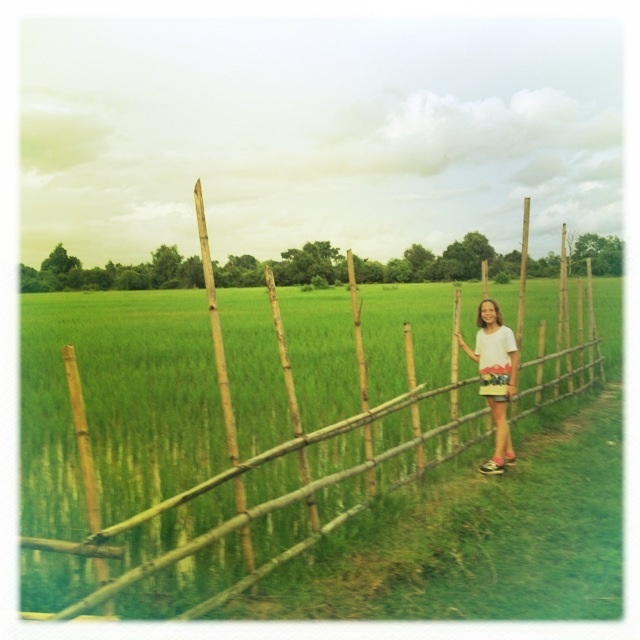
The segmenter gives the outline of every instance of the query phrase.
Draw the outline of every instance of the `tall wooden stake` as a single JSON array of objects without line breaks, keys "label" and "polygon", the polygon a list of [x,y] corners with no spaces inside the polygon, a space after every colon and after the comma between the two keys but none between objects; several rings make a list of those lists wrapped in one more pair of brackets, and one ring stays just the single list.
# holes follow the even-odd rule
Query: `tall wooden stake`
[{"label": "tall wooden stake", "polygon": [[[518,349],[516,355],[512,373],[512,381],[514,385],[518,384],[520,369],[520,364],[522,360],[522,340],[524,328],[526,289],[528,254],[528,244],[530,220],[530,197],[524,198],[523,227],[520,278],[518,313],[516,335],[516,342]],[[511,417],[515,416],[517,411],[517,403],[513,402],[511,408]]]},{"label": "tall wooden stake", "polygon": [[[417,385],[415,366],[415,361],[411,328],[410,322],[404,322],[404,339],[407,364],[408,385],[410,391],[415,390]],[[418,403],[411,404],[412,420],[412,429],[414,437],[419,437],[421,433],[420,413]],[[424,443],[421,443],[416,449],[416,465],[419,472],[425,469],[425,460]]]},{"label": "tall wooden stake", "polygon": [[[591,259],[587,257],[587,273],[588,279],[589,301],[590,331],[590,340],[596,340],[598,336],[597,331],[593,301],[592,272]],[[600,359],[600,366],[601,380],[604,385],[605,381],[605,374],[600,345],[599,342],[596,346],[599,359]]]},{"label": "tall wooden stake", "polygon": [[[356,352],[358,365],[360,386],[361,404],[362,411],[365,412],[369,410],[367,373],[362,336],[361,317],[361,305],[359,306],[357,300],[357,289],[352,252],[350,248],[347,252],[347,260],[349,283],[351,298],[356,346]],[[365,425],[364,430],[365,455],[368,462],[374,458],[373,432],[373,425]],[[367,474],[367,489],[368,495],[375,495],[376,491],[375,469],[370,469]]]},{"label": "tall wooden stake", "polygon": [[[565,256],[565,266],[563,273],[564,284],[562,288],[563,322],[563,332],[565,347],[567,349],[571,348],[569,313],[569,302],[568,279],[567,261]],[[571,374],[573,370],[572,356],[568,352],[565,357],[567,373]],[[568,378],[568,388],[570,393],[574,393],[574,384],[573,375]],[[566,243],[566,226],[563,226],[563,247]]]},{"label": "tall wooden stake", "polygon": [[[564,305],[566,281],[566,224],[563,222],[562,232],[560,275],[559,302],[558,311],[558,322],[556,340],[556,352],[561,351],[562,345],[562,340],[564,328],[564,317],[565,305]],[[557,380],[560,377],[561,369],[561,360],[557,357],[555,371]],[[557,400],[560,394],[559,383],[554,384],[554,396]]]},{"label": "tall wooden stake", "polygon": [[[76,437],[78,445],[80,462],[85,493],[85,500],[90,532],[95,533],[101,529],[101,521],[93,458],[82,390],[74,346],[65,345],[62,353],[69,390]],[[103,586],[109,582],[109,569],[104,559],[95,557],[94,562],[99,583]],[[112,601],[106,601],[103,610],[105,615],[113,615],[114,608]]]},{"label": "tall wooden stake", "polygon": [[[239,460],[235,419],[232,406],[226,362],[220,321],[217,303],[214,277],[207,232],[205,214],[200,180],[198,179],[194,191],[195,204],[199,233],[205,284],[207,293],[219,388],[226,432],[227,444],[230,461],[232,466],[238,466]],[[253,572],[255,568],[254,556],[252,547],[250,527],[245,525],[240,531],[246,568],[248,572]],[[234,490],[237,513],[244,513],[247,509],[246,494],[242,478],[236,477],[234,481]]]},{"label": "tall wooden stake", "polygon": [[[454,294],[453,321],[453,329],[451,345],[452,345],[451,368],[451,382],[454,384],[458,382],[459,372],[459,347],[458,340],[455,334],[460,330],[460,309],[461,289],[457,287]],[[456,420],[459,415],[458,390],[455,387],[450,393],[451,409],[451,416],[452,420]],[[459,433],[457,428],[450,430],[450,452],[458,448],[459,442]]]},{"label": "tall wooden stake", "polygon": [[482,275],[481,273],[482,285],[482,299],[484,300],[489,297],[488,290],[488,260],[484,259],[481,264],[481,269]]},{"label": "tall wooden stake", "polygon": [[[583,293],[582,279],[578,279],[577,284],[578,293],[577,294],[578,336],[578,344],[583,346],[584,342]],[[578,357],[578,365],[580,370],[579,377],[579,383],[581,390],[584,386],[585,380],[583,365],[584,367],[584,350],[580,349]]]},{"label": "tall wooden stake", "polygon": [[[546,320],[541,320],[539,327],[538,354],[537,353],[539,359],[543,359],[545,352],[546,324]],[[542,385],[544,376],[544,361],[541,361],[537,366],[536,384],[539,388]],[[542,402],[543,395],[542,390],[536,391],[536,398],[535,400],[536,406],[540,407]]]},{"label": "tall wooden stake", "polygon": [[[288,400],[290,417],[292,422],[294,437],[298,438],[304,435],[295,389],[291,365],[285,338],[274,278],[271,268],[267,266],[265,270],[266,283],[270,299],[280,357]],[[305,449],[298,450],[298,462],[302,483],[306,486],[312,481]],[[312,531],[320,531],[320,522],[314,493],[307,497],[307,502]]]}]

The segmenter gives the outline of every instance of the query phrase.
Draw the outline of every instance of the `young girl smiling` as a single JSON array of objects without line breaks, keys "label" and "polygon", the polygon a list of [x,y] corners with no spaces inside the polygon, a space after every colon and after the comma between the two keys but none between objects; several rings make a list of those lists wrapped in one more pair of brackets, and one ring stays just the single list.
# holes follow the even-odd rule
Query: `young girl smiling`
[{"label": "young girl smiling", "polygon": [[474,351],[464,341],[460,332],[455,333],[461,347],[470,358],[479,365],[481,380],[480,394],[486,397],[496,428],[494,456],[478,468],[481,473],[491,475],[503,474],[506,465],[515,465],[516,460],[507,419],[507,403],[515,393],[515,356],[517,352],[516,340],[512,330],[504,325],[502,314],[496,300],[486,299],[479,304],[476,324],[479,328]]}]

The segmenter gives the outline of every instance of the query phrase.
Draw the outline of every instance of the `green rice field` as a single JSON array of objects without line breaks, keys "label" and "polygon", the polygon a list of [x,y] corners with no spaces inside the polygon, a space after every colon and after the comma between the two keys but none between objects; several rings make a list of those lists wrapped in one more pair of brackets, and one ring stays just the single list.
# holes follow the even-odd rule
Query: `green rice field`
[{"label": "green rice field", "polygon": [[[82,385],[100,495],[102,526],[111,526],[226,469],[229,465],[206,294],[203,290],[63,293],[20,295],[20,534],[80,542],[89,534],[62,348],[74,344]],[[361,404],[350,295],[346,287],[303,292],[298,287],[277,290],[304,432],[308,433],[361,412]],[[403,323],[411,322],[418,382],[437,388],[450,382],[454,288],[450,283],[360,286],[363,338],[368,376],[370,408],[408,391]],[[241,461],[292,438],[292,428],[267,289],[221,289],[217,295]],[[232,535],[137,586],[134,599],[125,591],[116,602],[117,613],[125,618],[167,617],[229,586],[245,574],[238,538]],[[222,523],[236,513],[231,482],[114,539],[109,543],[127,547],[124,561],[109,561],[115,576]],[[21,553],[21,610],[57,612],[97,588],[90,560],[26,550]],[[595,316],[608,380],[623,377],[623,279],[593,280]],[[546,354],[556,351],[559,286],[558,280],[529,280],[527,285],[522,362],[537,357],[539,323],[546,320]],[[308,535],[308,516],[303,502],[251,523],[257,566]],[[243,475],[249,507],[301,486],[295,454]],[[307,449],[314,479],[365,461],[361,429]],[[317,498],[320,520],[326,522],[365,497],[364,478],[360,477],[323,491]],[[375,450],[379,452],[411,438],[411,410],[402,410],[375,425]],[[462,284],[461,331],[473,347],[477,304],[481,297],[481,283]],[[517,283],[490,286],[490,294],[501,304],[506,324],[516,330],[519,292]],[[447,395],[420,404],[422,431],[447,422],[451,418]],[[405,454],[375,470],[382,486],[414,471],[415,455]],[[484,407],[474,387],[460,390],[460,414]],[[577,343],[577,281],[569,280],[571,341]],[[459,379],[476,376],[475,365],[461,353]],[[521,389],[535,385],[535,369],[523,370]],[[427,457],[436,455],[440,442],[428,442]],[[521,401],[523,411],[533,403],[532,396]],[[550,378],[555,365],[547,364],[545,370]],[[471,424],[469,434],[485,427]],[[584,302],[585,334],[589,324]]]}]

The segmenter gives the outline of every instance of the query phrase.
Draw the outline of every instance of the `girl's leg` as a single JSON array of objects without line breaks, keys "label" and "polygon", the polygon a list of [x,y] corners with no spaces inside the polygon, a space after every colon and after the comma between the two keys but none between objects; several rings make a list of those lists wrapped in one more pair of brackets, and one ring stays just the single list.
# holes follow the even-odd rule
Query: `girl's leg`
[{"label": "girl's leg", "polygon": [[488,404],[489,404],[496,427],[495,448],[494,457],[504,458],[505,451],[513,451],[509,426],[507,419],[507,407],[508,403],[504,402],[496,402],[493,398],[487,397]]}]

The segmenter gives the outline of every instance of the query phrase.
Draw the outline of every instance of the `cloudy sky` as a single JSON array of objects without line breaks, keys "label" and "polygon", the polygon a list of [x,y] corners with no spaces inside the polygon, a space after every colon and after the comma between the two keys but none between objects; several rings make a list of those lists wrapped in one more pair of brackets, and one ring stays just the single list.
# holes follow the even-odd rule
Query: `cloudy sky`
[{"label": "cloudy sky", "polygon": [[177,245],[182,256],[200,255],[192,188],[201,179],[213,258],[224,264],[229,255],[251,254],[260,260],[280,258],[280,252],[317,240],[328,240],[343,251],[386,262],[417,242],[438,254],[469,231],[480,231],[501,254],[521,247],[524,198],[531,197],[530,253],[535,259],[560,250],[562,223],[575,235],[590,232],[623,237],[623,89],[624,25],[621,17],[583,16],[439,16],[423,14],[287,15],[128,17],[23,16],[19,25],[19,116],[21,121],[19,183],[19,261],[37,269],[59,241],[88,268],[112,261],[127,264],[147,263],[160,244]]}]

